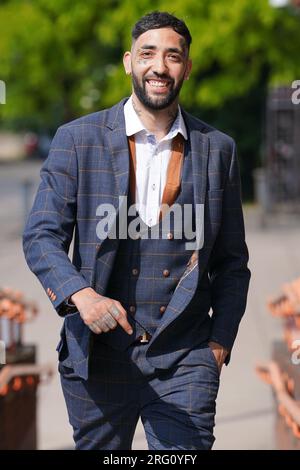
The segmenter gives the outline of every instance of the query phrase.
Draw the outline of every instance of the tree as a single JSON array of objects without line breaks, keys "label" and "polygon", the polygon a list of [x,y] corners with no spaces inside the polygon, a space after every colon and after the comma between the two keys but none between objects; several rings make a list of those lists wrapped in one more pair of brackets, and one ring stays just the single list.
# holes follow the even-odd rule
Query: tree
[{"label": "tree", "polygon": [[290,83],[300,77],[300,62],[298,58],[300,48],[299,17],[288,9],[273,9],[267,0],[168,0],[90,0],[86,2],[79,0],[6,0],[0,7],[1,28],[0,57],[0,78],[7,82],[7,104],[1,107],[3,125],[16,127],[45,128],[53,130],[60,124],[76,117],[111,105],[130,93],[130,80],[124,76],[122,61],[123,51],[130,47],[130,30],[135,21],[144,14],[155,9],[170,11],[187,22],[193,37],[191,52],[193,62],[193,74],[182,90],[182,103],[187,109],[219,126],[236,137],[241,151],[242,174],[249,173],[258,160],[261,138],[260,134],[262,113],[266,91],[269,85]]},{"label": "tree", "polygon": [[99,27],[102,21],[103,11],[114,8],[116,2],[109,0],[90,0],[86,2],[79,0],[44,0],[26,1],[9,1],[0,7],[0,15],[2,28],[0,46],[0,76],[7,82],[7,105],[1,109],[4,123],[8,125],[54,129],[61,123],[98,108],[101,104],[101,96],[104,91],[104,83],[108,73],[121,56],[121,46],[110,46],[108,41],[100,37]]}]

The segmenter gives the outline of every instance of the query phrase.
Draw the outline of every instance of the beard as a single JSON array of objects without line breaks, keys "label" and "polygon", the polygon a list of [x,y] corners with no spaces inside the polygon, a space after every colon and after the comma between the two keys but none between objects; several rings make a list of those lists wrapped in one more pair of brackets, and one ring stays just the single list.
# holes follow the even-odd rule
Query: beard
[{"label": "beard", "polygon": [[[144,106],[152,110],[162,110],[170,106],[175,100],[178,96],[182,86],[184,79],[183,77],[176,87],[174,87],[174,81],[171,79],[169,92],[165,96],[153,98],[147,93],[146,88],[146,84],[147,78],[143,78],[142,85],[139,81],[138,77],[132,71],[132,82],[134,91],[138,98]],[[169,77],[162,76],[158,76],[152,79],[156,80],[155,78],[163,80],[164,79],[170,80]]]}]

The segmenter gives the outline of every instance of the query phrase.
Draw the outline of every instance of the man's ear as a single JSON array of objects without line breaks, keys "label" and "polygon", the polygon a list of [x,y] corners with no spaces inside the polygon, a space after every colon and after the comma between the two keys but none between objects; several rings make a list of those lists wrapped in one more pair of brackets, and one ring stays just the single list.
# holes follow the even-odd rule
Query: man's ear
[{"label": "man's ear", "polygon": [[123,60],[124,68],[127,75],[130,75],[131,73],[131,52],[127,51],[124,53]]},{"label": "man's ear", "polygon": [[188,59],[186,70],[184,75],[184,79],[187,80],[188,80],[192,69],[192,60],[190,59]]}]

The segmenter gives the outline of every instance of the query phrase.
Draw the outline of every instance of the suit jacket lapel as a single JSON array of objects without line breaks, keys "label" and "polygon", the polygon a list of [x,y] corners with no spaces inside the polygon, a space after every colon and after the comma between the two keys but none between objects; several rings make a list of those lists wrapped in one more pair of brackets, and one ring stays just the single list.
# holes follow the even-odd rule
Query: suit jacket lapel
[{"label": "suit jacket lapel", "polygon": [[[101,251],[96,251],[93,267],[91,282],[92,287],[96,287],[97,260],[100,255],[104,262],[109,268],[103,271],[103,277],[100,284],[97,288],[99,291],[104,292],[111,272],[118,245],[118,238],[112,246],[112,242],[107,245],[111,233],[115,234],[118,215],[120,210],[119,197],[127,195],[128,191],[129,177],[129,152],[125,126],[124,112],[123,108],[126,98],[108,110],[108,114],[106,122],[107,131],[105,135],[106,143],[109,151],[116,184],[112,186],[111,191],[113,196],[117,196],[110,199],[115,208],[115,213],[113,218],[110,222],[110,226],[106,238],[101,241]],[[96,242],[99,243],[98,237]],[[111,257],[111,250],[113,254]]]},{"label": "suit jacket lapel", "polygon": [[209,151],[208,138],[201,131],[201,124],[192,116],[182,110],[182,113],[187,127],[192,161],[193,175],[194,204],[204,204],[205,202],[206,189],[208,165],[208,149]]},{"label": "suit jacket lapel", "polygon": [[209,141],[206,135],[201,132],[201,122],[197,121],[195,118],[184,111],[182,111],[185,122],[187,127],[190,146],[190,150],[192,162],[193,182],[193,189],[195,209],[198,207],[196,211],[196,221],[198,233],[198,243],[197,250],[201,249],[204,243],[204,207],[206,194],[208,165]]},{"label": "suit jacket lapel", "polygon": [[[109,130],[107,136],[112,162],[113,169],[117,185],[117,194],[121,196],[128,194],[129,184],[129,150],[125,127],[125,120],[123,107],[128,98],[126,98],[110,109],[107,122],[107,126]],[[192,161],[193,173],[193,178],[194,204],[204,204],[205,200],[207,176],[208,156],[208,138],[201,131],[201,124],[192,116],[182,110],[182,113],[187,127]]]},{"label": "suit jacket lapel", "polygon": [[116,184],[116,196],[123,196],[128,194],[129,174],[129,155],[128,142],[126,134],[124,111],[123,108],[126,98],[109,110],[109,118],[107,122],[108,131],[107,136],[108,142]]}]

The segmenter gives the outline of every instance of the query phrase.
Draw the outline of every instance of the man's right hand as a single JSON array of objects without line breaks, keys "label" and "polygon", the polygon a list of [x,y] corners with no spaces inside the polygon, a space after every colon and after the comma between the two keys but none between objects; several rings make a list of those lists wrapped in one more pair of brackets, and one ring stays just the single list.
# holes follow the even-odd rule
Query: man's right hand
[{"label": "man's right hand", "polygon": [[118,324],[124,329],[126,333],[131,334],[133,333],[132,327],[127,320],[127,315],[126,311],[122,306],[120,302],[98,294],[91,288],[89,287],[81,290],[75,293],[71,296],[71,300],[76,306],[84,323],[95,333],[99,334],[103,332],[107,332],[116,328]]}]

